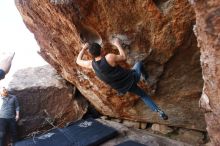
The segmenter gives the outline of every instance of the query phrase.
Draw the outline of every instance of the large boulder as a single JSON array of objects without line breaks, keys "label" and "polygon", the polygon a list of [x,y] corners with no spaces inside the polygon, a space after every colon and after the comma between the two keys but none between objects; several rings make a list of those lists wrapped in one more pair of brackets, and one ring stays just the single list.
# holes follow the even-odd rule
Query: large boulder
[{"label": "large boulder", "polygon": [[41,67],[22,69],[17,71],[14,75],[12,80],[9,85],[9,89],[11,93],[17,96],[20,104],[21,112],[20,110],[21,118],[19,124],[19,136],[21,137],[26,136],[30,134],[36,133],[42,130],[47,130],[55,126],[59,127],[63,126],[69,122],[75,121],[81,119],[84,114],[86,113],[88,104],[85,98],[75,96],[75,87],[68,83],[60,76],[56,72],[51,66],[47,65]]},{"label": "large boulder", "polygon": [[[43,58],[50,64],[67,80],[76,86],[80,91],[95,107],[101,113],[108,116],[146,122],[152,122],[201,130],[205,130],[205,124],[203,114],[198,107],[198,103],[201,93],[203,84],[199,59],[200,53],[196,45],[197,43],[192,31],[192,27],[195,22],[195,17],[193,9],[187,0],[147,0],[135,1],[115,0],[107,1],[89,0],[85,1],[79,0],[15,0],[17,7],[23,18],[24,22],[30,31],[33,32],[38,43],[41,48],[40,53]],[[140,84],[147,92],[152,94],[155,101],[167,112],[170,117],[168,121],[163,121],[159,119],[157,114],[151,112],[149,108],[140,100],[132,94],[127,94],[120,98],[113,89],[106,85],[96,77],[93,71],[78,66],[75,61],[78,54],[81,48],[81,42],[85,41],[101,43],[105,52],[114,52],[108,41],[112,36],[116,36],[123,40],[123,46],[128,56],[128,61],[122,65],[126,67],[132,67],[135,61],[143,60],[150,75],[148,85],[142,83]],[[85,58],[90,58],[87,52]]]},{"label": "large boulder", "polygon": [[202,98],[201,96],[200,102],[201,106],[206,110],[205,118],[207,125],[207,130],[213,145],[218,146],[220,145],[220,88],[220,39],[219,35],[220,31],[220,0],[212,0],[206,1],[198,0],[196,1],[191,1],[191,2],[195,9],[196,15],[196,23],[195,32],[197,35],[198,44],[201,48],[201,62],[203,73],[204,84]]}]

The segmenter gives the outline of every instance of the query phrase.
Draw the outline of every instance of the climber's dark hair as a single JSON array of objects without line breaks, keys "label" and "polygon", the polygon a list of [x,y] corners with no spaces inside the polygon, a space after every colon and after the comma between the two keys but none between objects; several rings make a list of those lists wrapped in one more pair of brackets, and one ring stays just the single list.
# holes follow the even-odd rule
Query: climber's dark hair
[{"label": "climber's dark hair", "polygon": [[89,51],[90,53],[94,58],[100,56],[101,54],[101,46],[97,43],[93,43],[89,45]]}]

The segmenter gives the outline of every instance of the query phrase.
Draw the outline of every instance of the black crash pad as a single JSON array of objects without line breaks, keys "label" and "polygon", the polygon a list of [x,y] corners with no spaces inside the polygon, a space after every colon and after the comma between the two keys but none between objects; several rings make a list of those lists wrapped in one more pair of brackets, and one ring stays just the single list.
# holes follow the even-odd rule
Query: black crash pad
[{"label": "black crash pad", "polygon": [[129,141],[126,141],[120,144],[116,145],[117,146],[147,146],[145,145],[131,140],[127,140]]},{"label": "black crash pad", "polygon": [[97,121],[93,119],[89,119],[87,120],[82,120],[75,122],[68,126],[62,129],[58,128],[50,131],[45,134],[40,135],[33,138],[28,139],[20,141],[15,143],[15,146],[96,146],[116,136],[118,132],[114,129],[110,127],[104,125]]}]

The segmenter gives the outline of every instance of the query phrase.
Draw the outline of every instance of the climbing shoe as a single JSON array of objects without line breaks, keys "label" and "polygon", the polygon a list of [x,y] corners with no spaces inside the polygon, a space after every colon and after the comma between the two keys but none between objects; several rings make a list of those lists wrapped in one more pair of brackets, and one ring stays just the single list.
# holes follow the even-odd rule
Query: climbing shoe
[{"label": "climbing shoe", "polygon": [[159,116],[164,120],[168,120],[168,116],[161,110],[158,110]]},{"label": "climbing shoe", "polygon": [[149,77],[147,73],[143,73],[145,74],[142,74],[144,81],[147,81],[148,77]]}]

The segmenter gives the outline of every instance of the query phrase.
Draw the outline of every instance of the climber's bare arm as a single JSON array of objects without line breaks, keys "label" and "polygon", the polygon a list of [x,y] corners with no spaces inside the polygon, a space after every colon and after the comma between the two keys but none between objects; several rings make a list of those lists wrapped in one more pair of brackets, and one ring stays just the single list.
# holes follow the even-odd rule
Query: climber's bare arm
[{"label": "climber's bare arm", "polygon": [[110,53],[106,55],[106,59],[108,63],[112,66],[118,65],[117,64],[118,62],[125,61],[127,58],[126,54],[123,49],[121,45],[120,40],[118,38],[114,38],[111,43],[116,46],[119,52],[119,53],[118,55]]},{"label": "climber's bare arm", "polygon": [[12,61],[14,57],[15,53],[14,52],[12,53],[8,56],[2,60],[0,62],[0,70],[4,71],[4,72],[6,75],[9,71],[10,70]]},{"label": "climber's bare arm", "polygon": [[77,57],[76,63],[81,66],[87,68],[92,69],[92,60],[84,60],[82,59],[85,52],[88,47],[88,46],[87,42],[85,45],[83,45],[82,49],[79,53]]},{"label": "climber's bare arm", "polygon": [[121,43],[119,39],[118,38],[114,38],[111,43],[116,46],[119,52],[119,55],[115,55],[114,58],[116,61],[125,61],[127,58],[126,54],[123,49],[121,45]]}]

